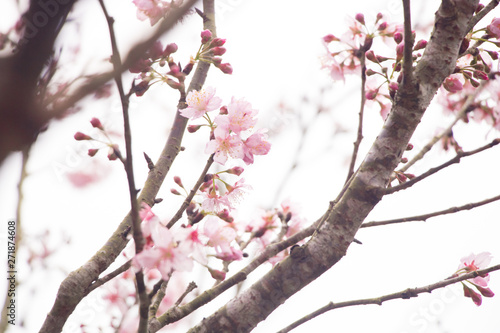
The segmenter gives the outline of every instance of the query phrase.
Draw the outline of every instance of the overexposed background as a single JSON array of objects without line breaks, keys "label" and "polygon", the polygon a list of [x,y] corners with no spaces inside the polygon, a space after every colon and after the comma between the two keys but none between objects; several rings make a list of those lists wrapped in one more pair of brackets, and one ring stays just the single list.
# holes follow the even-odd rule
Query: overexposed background
[{"label": "overexposed background", "polygon": [[[379,11],[391,22],[402,22],[401,1],[351,1],[347,3],[320,1],[263,1],[217,0],[217,34],[227,40],[224,61],[232,64],[235,72],[230,76],[211,68],[206,84],[217,88],[217,93],[227,104],[232,96],[245,97],[260,113],[260,126],[269,128],[273,147],[268,156],[258,156],[254,165],[247,167],[243,176],[254,189],[241,206],[240,219],[247,221],[258,217],[258,209],[270,209],[287,198],[300,205],[302,215],[311,222],[320,217],[344,183],[357,125],[359,104],[358,77],[348,77],[346,84],[331,81],[326,72],[320,70],[320,57],[325,51],[320,39],[329,32],[339,36],[348,29],[348,18],[361,11],[370,23]],[[17,299],[17,323],[25,326],[10,327],[10,332],[37,332],[53,303],[59,284],[69,272],[79,267],[100,248],[128,211],[129,201],[125,173],[119,162],[108,162],[103,151],[93,158],[86,156],[90,143],[73,140],[76,131],[93,134],[89,119],[99,117],[106,128],[122,131],[121,110],[116,92],[108,99],[95,101],[89,97],[80,103],[81,111],[60,121],[54,121],[33,147],[24,188],[22,216],[26,242],[39,251],[41,235],[48,229],[48,246],[60,248],[48,261],[49,269],[38,267],[32,271],[25,263],[29,253],[21,249],[18,255],[18,279],[22,282]],[[490,251],[494,256],[493,264],[500,263],[500,204],[496,202],[473,210],[417,222],[363,229],[356,236],[364,245],[353,244],[343,259],[328,272],[288,300],[253,331],[261,333],[276,331],[327,303],[377,296],[439,281],[455,272],[460,258],[474,252]],[[500,297],[485,299],[479,308],[465,298],[458,284],[409,300],[390,301],[380,306],[361,306],[335,310],[297,328],[294,332],[430,332],[500,332]],[[408,190],[384,198],[368,217],[367,221],[417,215],[481,200],[498,194],[500,182],[497,174],[500,163],[498,147],[481,154],[467,158]],[[79,3],[72,16],[76,19],[62,33],[63,45],[61,79],[97,72],[109,67],[105,59],[110,56],[109,38],[104,18],[97,1]],[[177,104],[177,94],[165,86],[154,86],[144,97],[131,99],[131,113],[137,188],[146,180],[147,168],[141,156],[144,150],[155,161],[163,147]],[[184,136],[186,150],[179,155],[158,197],[166,199],[153,209],[160,218],[169,219],[182,200],[170,194],[174,175],[180,175],[188,188],[195,182],[208,157],[203,153],[205,133],[200,132]],[[116,21],[115,26],[122,53],[149,32],[149,22],[138,22],[132,2],[113,0],[106,2]],[[0,168],[0,221],[14,218],[20,167],[20,154],[12,154]],[[175,42],[180,47],[174,58],[185,64],[198,48],[201,19],[192,14],[161,39],[165,43]],[[83,301],[68,322],[64,332],[79,332],[76,323],[105,325],[104,306],[97,291]],[[410,158],[436,133],[436,127],[445,128],[452,118],[443,115],[439,105],[430,107],[412,141],[416,148],[405,155]],[[454,132],[465,151],[477,148],[499,135],[484,124],[459,124]],[[360,151],[360,161],[383,124],[376,107],[365,111],[364,139]],[[188,323],[170,331],[183,332],[222,305],[235,294],[232,290],[188,317]],[[414,1],[414,23],[424,27],[432,22],[438,4],[432,1]],[[418,174],[451,158],[453,154],[437,148],[429,153],[428,161],[417,164],[410,172]],[[309,123],[310,129],[298,158],[298,166],[276,199],[277,191],[297,153],[300,137],[300,127]],[[7,4],[0,16],[1,32],[16,21],[16,8]],[[97,179],[92,184],[78,187],[70,180],[84,171]],[[500,292],[500,274],[492,273],[491,290]],[[252,274],[245,286],[269,269],[268,264]],[[313,118],[320,104],[329,110]],[[6,226],[2,221],[1,240],[4,249]],[[279,103],[287,105],[292,111],[283,113]],[[2,300],[6,284],[3,279],[0,287]],[[126,73],[124,80],[129,83],[133,76]],[[478,26],[489,24],[490,18]],[[68,237],[70,244],[62,245]]]}]

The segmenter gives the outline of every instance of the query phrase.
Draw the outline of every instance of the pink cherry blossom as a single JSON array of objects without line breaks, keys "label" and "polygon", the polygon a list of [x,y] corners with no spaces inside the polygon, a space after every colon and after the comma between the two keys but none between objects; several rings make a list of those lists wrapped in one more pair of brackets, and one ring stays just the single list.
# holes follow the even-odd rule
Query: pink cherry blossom
[{"label": "pink cherry blossom", "polygon": [[207,257],[205,252],[205,248],[201,241],[199,237],[198,229],[191,226],[187,226],[189,227],[182,228],[176,231],[176,237],[182,245],[188,248],[191,257],[198,262],[206,266],[208,263]]},{"label": "pink cherry blossom", "polygon": [[492,35],[498,39],[500,39],[500,18],[494,18],[491,23],[487,26],[487,31]]},{"label": "pink cherry blossom", "polygon": [[455,76],[451,76],[446,78],[443,84],[443,87],[448,91],[452,93],[455,93],[462,90],[463,89],[463,85],[461,81]]},{"label": "pink cherry blossom", "polygon": [[209,217],[205,222],[203,227],[203,231],[204,235],[208,237],[207,245],[214,248],[218,257],[225,260],[232,257],[232,260],[237,260],[241,259],[240,255],[241,251],[233,249],[231,246],[231,242],[235,240],[236,236],[236,232],[234,228],[231,227],[231,225],[217,218],[213,217]]},{"label": "pink cherry blossom", "polygon": [[214,96],[215,94],[215,88],[211,87],[208,87],[199,91],[192,91],[188,93],[186,100],[188,107],[180,111],[181,115],[187,118],[196,119],[201,117],[207,112],[212,111],[220,107],[222,100],[218,97]]},{"label": "pink cherry blossom", "polygon": [[155,25],[159,20],[167,14],[167,12],[177,5],[174,1],[170,2],[165,1],[161,0],[133,0],[133,2],[137,8],[137,18],[142,21],[149,19],[151,26]]},{"label": "pink cherry blossom", "polygon": [[265,134],[265,130],[261,129],[246,139],[243,144],[244,156],[243,160],[247,165],[253,163],[254,159],[254,155],[265,155],[269,152],[271,145],[267,140],[266,142],[267,135]]},{"label": "pink cherry blossom", "polygon": [[247,193],[246,190],[251,190],[252,188],[251,186],[244,183],[244,178],[243,178],[239,180],[232,186],[228,185],[225,186],[228,188],[228,192],[226,194],[227,199],[230,203],[232,208],[234,208],[234,204],[238,204],[242,200],[243,196]]},{"label": "pink cherry blossom", "polygon": [[228,114],[224,115],[217,116],[214,120],[218,127],[220,127],[226,130],[230,130],[237,134],[239,134],[243,131],[247,130],[253,127],[257,122],[256,116],[258,111],[251,108],[251,104],[243,99],[236,99],[233,97],[230,104],[227,106]]},{"label": "pink cherry blossom", "polygon": [[201,205],[202,210],[208,212],[214,212],[216,213],[221,211],[226,208],[230,208],[231,206],[226,196],[222,196],[218,195],[216,191],[212,190],[207,192],[202,192],[205,197]]},{"label": "pink cherry blossom", "polygon": [[[472,253],[468,256],[461,259],[461,263],[459,266],[458,270],[463,270],[467,273],[479,270],[487,267],[491,261],[492,257],[490,252],[483,252],[476,255]],[[490,278],[488,273],[484,276],[479,276],[467,281],[474,283],[472,284],[478,285],[482,287],[486,287]]]},{"label": "pink cherry blossom", "polygon": [[245,154],[244,150],[243,143],[240,137],[236,135],[232,135],[228,132],[221,128],[217,127],[214,132],[215,138],[206,144],[205,153],[210,154],[214,154],[214,161],[222,165],[225,164],[229,156],[233,158],[244,158]]},{"label": "pink cherry blossom", "polygon": [[152,231],[151,235],[155,245],[151,248],[144,250],[135,256],[132,263],[135,269],[145,268],[149,269],[156,268],[160,271],[162,278],[166,280],[173,271],[188,271],[192,269],[193,264],[192,260],[188,257],[189,251],[187,247],[181,246],[176,242],[170,230],[158,224]]}]

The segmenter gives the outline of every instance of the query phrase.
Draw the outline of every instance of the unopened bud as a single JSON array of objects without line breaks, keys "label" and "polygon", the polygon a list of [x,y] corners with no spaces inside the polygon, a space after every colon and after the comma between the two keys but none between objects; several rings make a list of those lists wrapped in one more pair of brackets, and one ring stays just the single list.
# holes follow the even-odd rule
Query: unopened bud
[{"label": "unopened bud", "polygon": [[396,43],[399,44],[402,42],[403,38],[403,37],[402,33],[398,32],[396,32],[393,37]]},{"label": "unopened bud", "polygon": [[101,130],[105,130],[104,129],[99,119],[95,117],[93,117],[90,121],[91,125],[95,128],[97,128]]},{"label": "unopened bud", "polygon": [[427,41],[425,40],[419,40],[414,46],[414,50],[418,50],[423,49],[426,47],[427,43]]},{"label": "unopened bud", "polygon": [[178,50],[178,46],[174,43],[171,43],[167,45],[163,53],[164,56],[167,56],[171,54],[176,52]]},{"label": "unopened bud", "polygon": [[359,13],[355,15],[355,19],[360,23],[363,25],[365,25],[365,22],[364,15],[360,13]]},{"label": "unopened bud", "polygon": [[218,38],[214,38],[216,39],[213,39],[209,46],[209,48],[219,47],[224,45],[226,41],[226,39]]},{"label": "unopened bud", "polygon": [[373,62],[378,63],[378,60],[373,51],[374,50],[370,50],[365,53],[366,60],[367,59]]},{"label": "unopened bud", "polygon": [[91,157],[95,156],[99,149],[88,149],[88,155]]},{"label": "unopened bud", "polygon": [[182,194],[175,189],[171,189],[170,192],[175,195],[180,195]]},{"label": "unopened bud", "polygon": [[202,125],[190,125],[187,127],[187,131],[190,133],[194,133],[200,129]]},{"label": "unopened bud", "polygon": [[413,144],[409,143],[408,144],[406,148],[407,151],[409,151],[413,149],[414,148]]},{"label": "unopened bud", "polygon": [[226,48],[222,47],[216,47],[212,49],[213,55],[216,56],[220,56],[224,54],[225,54],[226,50]]},{"label": "unopened bud", "polygon": [[233,70],[232,66],[228,63],[224,63],[220,65],[219,68],[223,73],[228,74],[232,74]]},{"label": "unopened bud", "polygon": [[222,115],[227,115],[228,113],[228,111],[227,106],[222,106],[220,109],[219,114]]},{"label": "unopened bud", "polygon": [[239,166],[236,166],[232,168],[228,170],[227,169],[227,173],[237,175],[237,176],[241,175],[241,174],[244,170],[245,169]]},{"label": "unopened bud", "polygon": [[406,163],[408,162],[408,158],[404,157],[401,159],[401,163],[405,164]]},{"label": "unopened bud", "polygon": [[212,37],[212,35],[211,31],[207,29],[201,32],[201,43],[204,44],[208,42]]},{"label": "unopened bud", "polygon": [[339,41],[341,40],[332,34],[329,34],[323,37],[323,41],[326,43],[329,43],[333,41]]},{"label": "unopened bud", "polygon": [[387,22],[383,22],[378,26],[378,30],[381,31],[385,30],[386,29],[388,25]]},{"label": "unopened bud", "polygon": [[76,132],[74,135],[74,139],[78,141],[87,140],[92,140],[92,137],[89,136],[81,132]]},{"label": "unopened bud", "polygon": [[225,272],[213,269],[209,267],[207,267],[213,279],[214,278],[216,280],[221,281],[225,280],[226,274]]},{"label": "unopened bud", "polygon": [[183,184],[180,177],[178,176],[174,176],[174,182],[182,188],[184,188]]}]

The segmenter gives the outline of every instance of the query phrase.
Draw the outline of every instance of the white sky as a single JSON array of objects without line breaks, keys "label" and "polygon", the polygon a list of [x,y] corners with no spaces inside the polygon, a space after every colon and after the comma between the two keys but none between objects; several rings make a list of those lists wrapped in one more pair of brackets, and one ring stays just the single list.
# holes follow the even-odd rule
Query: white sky
[{"label": "white sky", "polygon": [[[304,94],[317,103],[318,87],[329,86],[323,101],[332,110],[314,121],[297,169],[279,200],[289,197],[300,204],[304,216],[311,222],[319,217],[343,185],[358,118],[357,79],[351,78],[345,86],[338,82],[332,86],[326,74],[320,70],[321,37],[329,33],[341,35],[347,27],[345,18],[362,11],[368,20],[381,11],[394,21],[402,18],[400,1],[351,1],[348,5],[324,1],[264,1],[218,0],[218,36],[227,38],[225,60],[233,64],[234,74],[228,77],[211,68],[207,84],[217,87],[218,93],[227,104],[231,96],[244,97],[260,110],[261,125],[275,131],[282,127],[282,136],[273,136],[273,147],[269,156],[257,157],[254,165],[247,168],[243,176],[255,188],[242,209],[244,217],[255,216],[255,207],[270,208],[277,188],[295,154],[299,136],[297,123],[292,115],[284,117],[276,114],[276,105],[281,101],[295,107],[305,120],[312,118],[313,107],[300,104]],[[51,242],[58,245],[63,232],[73,240],[49,261],[57,268],[37,274],[34,282],[25,264],[19,264],[18,278],[30,287],[19,288],[18,318],[26,318],[26,329],[15,327],[10,332],[33,332],[38,330],[51,306],[59,284],[68,272],[81,266],[103,243],[114,230],[128,209],[127,184],[121,164],[107,162],[103,152],[93,159],[86,157],[87,146],[72,139],[76,131],[91,132],[88,120],[97,115],[107,127],[121,131],[120,109],[115,99],[85,103],[81,112],[62,121],[54,122],[48,132],[41,135],[34,148],[24,189],[23,221],[26,232],[34,236],[48,228],[52,235]],[[460,258],[474,252],[490,251],[494,256],[493,265],[500,262],[499,202],[475,210],[431,219],[425,223],[417,222],[361,230],[357,237],[364,245],[353,244],[344,258],[328,272],[294,296],[255,329],[257,333],[276,331],[327,303],[376,296],[436,282],[451,275],[456,269]],[[293,332],[361,332],[428,333],[481,331],[498,333],[500,298],[484,299],[482,307],[477,307],[458,290],[450,287],[414,299],[390,301],[381,306],[361,306],[335,310],[298,328]],[[366,221],[417,215],[481,200],[498,194],[500,182],[496,174],[500,163],[498,147],[479,156],[471,157],[410,189],[383,199]],[[155,161],[163,145],[178,97],[164,87],[156,87],[153,92],[134,100],[131,107],[134,135],[136,183],[139,188],[148,172],[140,154],[145,150]],[[82,5],[81,26],[67,28],[62,37],[70,38],[81,50],[81,58],[70,59],[72,65],[65,67],[65,74],[90,73],[100,69],[109,53],[107,28],[96,0]],[[186,151],[180,154],[159,195],[166,200],[154,209],[160,217],[167,219],[181,201],[169,194],[173,175],[180,175],[185,184],[193,184],[206,159],[200,139],[203,134],[185,135]],[[13,154],[0,169],[0,220],[5,221],[14,216],[20,160],[19,155]],[[111,14],[115,15],[119,45],[125,45],[142,37],[149,24],[136,22],[134,7],[126,1],[108,1]],[[162,40],[166,43],[175,42],[180,46],[176,59],[183,62],[196,52],[201,21],[193,15]],[[482,125],[461,124],[454,132],[466,151],[481,146],[499,135]],[[408,158],[429,140],[437,123],[444,128],[451,119],[441,116],[440,108],[432,108],[411,142],[416,146]],[[102,181],[82,189],[74,188],[65,176],[68,172],[89,169],[102,170]],[[377,110],[367,110],[361,156],[367,150],[382,124]],[[92,295],[69,321],[81,318],[94,322],[100,321],[98,299]],[[453,156],[437,149],[430,152],[429,160],[414,167],[417,175]],[[422,25],[431,21],[438,4],[428,1],[421,7],[417,1],[413,13],[425,13],[417,22]],[[210,314],[234,293],[230,291],[219,300],[195,313],[193,323]],[[490,289],[500,294],[500,274],[492,273]],[[270,267],[265,267],[249,277],[251,282]],[[336,125],[349,132],[332,135]],[[6,228],[0,231],[3,249]],[[185,326],[176,331],[185,332]]]}]

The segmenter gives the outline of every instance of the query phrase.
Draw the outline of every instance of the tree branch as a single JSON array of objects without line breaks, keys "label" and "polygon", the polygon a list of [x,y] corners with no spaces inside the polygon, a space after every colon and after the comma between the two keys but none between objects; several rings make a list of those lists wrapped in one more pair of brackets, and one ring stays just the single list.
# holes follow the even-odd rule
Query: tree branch
[{"label": "tree branch", "polygon": [[409,299],[423,293],[430,293],[434,290],[446,287],[446,286],[492,272],[500,269],[500,265],[497,265],[456,277],[443,280],[426,286],[414,288],[409,288],[402,291],[373,298],[362,299],[336,303],[331,302],[325,306],[313,312],[279,331],[278,333],[286,333],[306,322],[328,311],[339,308],[360,305],[366,305],[371,304],[382,305],[383,302],[396,299]]},{"label": "tree branch", "polygon": [[498,5],[500,1],[498,0],[492,0],[488,5],[484,7],[481,11],[471,18],[471,19],[467,27],[468,31],[471,31],[480,20],[482,19]]},{"label": "tree branch", "polygon": [[468,210],[500,200],[500,195],[494,197],[477,202],[464,205],[463,206],[453,207],[443,210],[431,213],[415,216],[382,221],[375,221],[363,223],[360,228],[372,227],[377,226],[393,224],[405,222],[416,221],[425,221],[429,218],[458,212],[464,210]]},{"label": "tree branch", "polygon": [[411,25],[411,19],[410,0],[403,0],[404,20],[404,38],[403,61],[403,84],[413,84],[413,50],[414,40]]},{"label": "tree branch", "polygon": [[465,157],[471,156],[493,147],[500,143],[500,138],[496,138],[491,142],[479,148],[472,151],[467,152],[459,151],[455,157],[437,167],[432,168],[428,170],[428,171],[397,186],[391,187],[386,189],[385,194],[391,194],[398,191],[406,189],[412,186],[416,183],[428,177],[449,166],[456,163],[460,163],[461,159]]},{"label": "tree branch", "polygon": [[400,162],[401,156],[430,102],[446,77],[453,72],[462,40],[466,33],[466,27],[478,4],[478,0],[456,0],[450,4],[454,8],[448,8],[444,2],[436,14],[434,30],[422,57],[414,70],[415,84],[403,84],[399,90],[384,126],[357,171],[353,176],[347,189],[335,205],[332,213],[327,216],[321,227],[306,245],[294,248],[289,257],[282,261],[253,285],[196,326],[190,332],[216,331],[221,332],[249,332],[287,299],[336,264],[345,254],[357,231],[368,214],[380,200],[395,168]]}]

